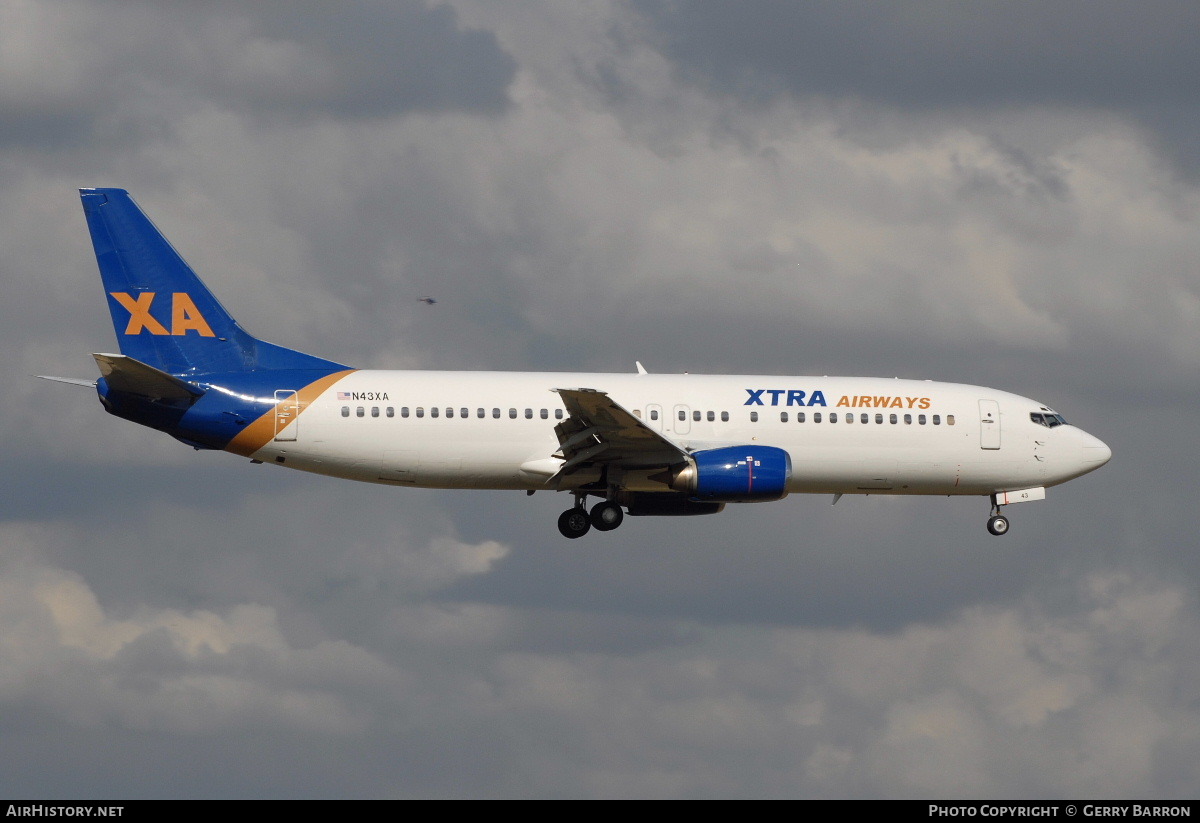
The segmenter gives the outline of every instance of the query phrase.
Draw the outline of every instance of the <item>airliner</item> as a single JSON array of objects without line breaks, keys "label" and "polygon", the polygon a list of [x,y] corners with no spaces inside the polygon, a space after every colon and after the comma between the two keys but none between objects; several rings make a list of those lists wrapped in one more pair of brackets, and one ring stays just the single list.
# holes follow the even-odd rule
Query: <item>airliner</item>
[{"label": "airliner", "polygon": [[567,539],[618,528],[626,516],[715,515],[728,504],[777,501],[792,493],[843,495],[976,495],[990,499],[989,532],[999,536],[1010,530],[1002,506],[1045,498],[1046,489],[1098,469],[1112,457],[1109,447],[1036,400],[980,386],[902,379],[814,376],[651,374],[639,362],[629,374],[382,370],[357,369],[254,338],[234,320],[124,189],[90,188],[79,190],[121,353],[93,353],[101,377],[95,381],[44,377],[94,387],[106,412],[158,430],[196,449],[221,449],[253,461],[348,479],[404,487],[568,492],[574,503],[558,518],[558,529]]}]

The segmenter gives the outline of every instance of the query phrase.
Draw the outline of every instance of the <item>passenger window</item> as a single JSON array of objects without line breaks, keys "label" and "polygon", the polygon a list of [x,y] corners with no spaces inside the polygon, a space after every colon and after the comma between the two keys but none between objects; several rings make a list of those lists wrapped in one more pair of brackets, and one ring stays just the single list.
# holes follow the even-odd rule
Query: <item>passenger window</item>
[{"label": "passenger window", "polygon": [[659,418],[659,414],[657,410],[650,410],[650,419],[653,421],[657,421]]},{"label": "passenger window", "polygon": [[460,417],[465,418],[469,417],[469,408],[460,408]]},{"label": "passenger window", "polygon": [[380,411],[379,407],[371,407],[371,417],[376,418],[380,417]]},{"label": "passenger window", "polygon": [[932,415],[932,424],[936,426],[941,424],[941,420],[940,415]]},{"label": "passenger window", "polygon": [[509,418],[516,420],[518,415],[517,413],[517,409],[513,408],[509,408]]},{"label": "passenger window", "polygon": [[891,413],[889,417],[889,422],[893,425],[898,423],[898,417],[896,413]]},{"label": "passenger window", "polygon": [[904,414],[904,423],[907,425],[911,425],[913,421],[912,420],[912,414]]},{"label": "passenger window", "polygon": [[401,407],[401,418],[409,418],[409,407]]},{"label": "passenger window", "polygon": [[702,418],[701,411],[693,411],[693,422],[700,422]]},{"label": "passenger window", "polygon": [[822,423],[822,413],[816,411],[813,415],[813,423]]},{"label": "passenger window", "polygon": [[788,422],[788,412],[785,411],[780,413],[780,421],[784,423]]},{"label": "passenger window", "polygon": [[726,411],[721,411],[721,418],[722,422],[729,422],[729,413]]},{"label": "passenger window", "polygon": [[445,413],[446,418],[454,418],[454,409],[451,407],[447,407],[446,410],[446,415]]},{"label": "passenger window", "polygon": [[853,413],[846,413],[845,418],[846,423],[851,423],[851,424],[855,422],[855,417]]},{"label": "passenger window", "polygon": [[544,408],[539,411],[540,418],[544,420],[549,418],[549,410]]},{"label": "passenger window", "polygon": [[955,425],[955,415],[946,415],[946,424],[950,426]]},{"label": "passenger window", "polygon": [[686,416],[686,412],[681,409],[678,413],[678,421],[685,422],[687,418]]},{"label": "passenger window", "polygon": [[875,416],[875,420],[876,424],[883,424],[884,420],[882,413],[877,413]]},{"label": "passenger window", "polygon": [[927,421],[926,420],[926,415],[922,414],[918,416],[918,421],[919,425],[925,425]]},{"label": "passenger window", "polygon": [[559,409],[555,409],[554,414],[556,420],[562,420],[564,416],[564,412],[561,408]]},{"label": "passenger window", "polygon": [[758,412],[753,410],[750,414],[750,422],[758,422]]},{"label": "passenger window", "polygon": [[343,406],[341,409],[341,417],[350,417],[350,408],[347,406]]},{"label": "passenger window", "polygon": [[806,418],[805,412],[797,412],[796,417],[796,421],[799,423],[804,423]]},{"label": "passenger window", "polygon": [[364,407],[356,407],[356,416],[360,418],[365,417],[365,411]]},{"label": "passenger window", "polygon": [[864,424],[869,423],[869,415],[866,413],[862,413],[860,418],[860,422]]},{"label": "passenger window", "polygon": [[711,411],[707,411],[706,417],[708,422],[715,422],[715,412]]},{"label": "passenger window", "polygon": [[829,414],[829,422],[834,423],[838,423],[838,417],[837,412]]},{"label": "passenger window", "polygon": [[526,419],[533,419],[533,410],[530,408],[526,408],[524,411],[524,415]]},{"label": "passenger window", "polygon": [[395,414],[395,408],[390,406],[386,408],[385,415],[389,418],[393,418]]},{"label": "passenger window", "polygon": [[476,415],[478,419],[484,419],[486,415],[485,408],[477,408],[477,413]]},{"label": "passenger window", "polygon": [[416,418],[424,418],[425,414],[425,411],[423,407],[416,407]]},{"label": "passenger window", "polygon": [[501,415],[501,410],[498,408],[493,408],[492,413],[492,417],[495,419],[500,419]]},{"label": "passenger window", "polygon": [[437,407],[430,407],[430,418],[438,418],[441,410]]}]

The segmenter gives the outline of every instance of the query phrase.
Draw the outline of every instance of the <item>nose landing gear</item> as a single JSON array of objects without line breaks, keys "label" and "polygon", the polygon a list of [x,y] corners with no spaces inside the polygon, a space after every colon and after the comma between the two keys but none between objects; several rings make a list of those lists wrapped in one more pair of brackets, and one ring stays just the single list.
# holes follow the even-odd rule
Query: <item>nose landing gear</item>
[{"label": "nose landing gear", "polygon": [[987,522],[987,529],[993,536],[1001,536],[1007,533],[1009,529],[1009,521],[1004,515],[1000,514],[1000,504],[997,493],[991,496],[992,502],[992,508],[991,513]]}]

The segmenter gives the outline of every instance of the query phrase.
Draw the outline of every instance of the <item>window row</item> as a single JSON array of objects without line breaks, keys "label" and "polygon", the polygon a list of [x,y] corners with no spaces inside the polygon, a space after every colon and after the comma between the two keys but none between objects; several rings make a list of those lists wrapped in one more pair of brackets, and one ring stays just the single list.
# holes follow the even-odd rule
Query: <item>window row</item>
[{"label": "window row", "polygon": [[[696,410],[691,412],[691,419],[696,422],[700,422],[705,419],[709,422],[715,422],[717,417],[717,413],[713,411],[704,412]],[[680,408],[677,412],[678,421],[685,422],[688,418],[688,411]],[[660,418],[658,409],[650,409],[649,416],[651,421],[658,421]],[[723,411],[719,413],[721,422],[728,422],[730,418],[729,412]],[[640,410],[635,410],[634,414],[640,418],[641,416]]]},{"label": "window row", "polygon": [[[873,421],[877,425],[887,423],[894,425],[899,424],[902,420],[905,425],[913,425],[915,416],[911,414],[899,415],[895,413],[885,414],[881,413],[869,414],[864,412],[857,415],[857,422],[867,424]],[[839,423],[839,412],[812,412],[811,417],[812,423],[821,423],[826,420],[831,423]],[[919,425],[930,423],[935,426],[942,425],[943,420],[940,414],[931,415],[917,414],[914,421]],[[840,416],[845,423],[852,424],[856,422],[856,415],[852,412],[846,412]],[[795,412],[795,422],[804,423],[808,420],[805,412]],[[789,412],[784,411],[779,413],[780,422],[789,423]],[[945,424],[951,426],[955,425],[955,415],[945,415]],[[753,410],[750,414],[751,422],[759,422],[759,413]]]},{"label": "window row", "polygon": [[[430,418],[438,418],[442,416],[449,418],[468,418],[472,416],[470,408],[438,407],[416,407],[412,410],[408,407],[399,407],[399,417],[406,418],[413,416],[417,418],[425,418],[427,413]],[[556,420],[562,420],[565,415],[562,408],[551,410],[543,408],[539,410],[527,408],[522,411],[525,419],[534,419],[535,415],[544,421],[552,416]],[[383,407],[374,406],[369,408],[369,416],[375,418],[382,416],[392,418],[396,416],[396,408],[391,406]],[[368,408],[359,406],[354,409],[354,416],[361,418],[368,416]],[[489,415],[485,408],[476,408],[474,417],[482,420]],[[511,419],[519,419],[519,409],[509,408],[506,415]],[[498,408],[491,408],[491,417],[499,420],[502,416],[502,410]],[[341,417],[351,417],[351,407],[344,405],[341,409]]]},{"label": "window row", "polygon": [[[400,418],[425,418],[427,413],[430,418],[471,418],[471,409],[464,407],[414,407],[399,407]],[[376,406],[368,407],[358,406],[353,411],[355,417],[390,418],[396,417],[396,408],[391,406],[383,407]],[[843,413],[840,417],[838,412],[811,412],[812,423],[838,423],[839,419],[849,424],[856,423],[856,415],[852,412]],[[549,419],[562,420],[565,416],[563,409],[539,409],[525,408],[522,415],[526,419]],[[886,423],[913,425],[914,419],[913,414],[874,413],[873,420],[876,425]],[[917,414],[914,420],[919,425],[942,425],[942,416],[938,414],[931,415]],[[717,412],[693,411],[692,420],[699,422],[704,419],[715,423]],[[857,421],[863,425],[872,422],[872,415],[864,412],[857,416]],[[795,412],[794,417],[796,423],[806,423],[810,417],[804,412]],[[521,411],[516,408],[508,408],[507,417],[515,420],[522,416]],[[478,419],[488,418],[488,409],[476,408],[474,416]],[[492,408],[489,415],[494,419],[501,419],[503,415],[501,408]],[[791,413],[782,410],[779,414],[780,422],[787,423],[791,418]],[[351,418],[351,406],[341,406],[341,417]],[[955,415],[945,415],[945,425],[955,426]],[[759,422],[759,411],[750,411],[750,422]],[[729,413],[724,411],[719,413],[721,422],[729,422]],[[678,415],[680,421],[687,421],[687,411],[679,410]],[[650,420],[658,420],[658,410],[650,410]],[[1056,415],[1058,421],[1042,425],[1059,425],[1064,421]]]}]

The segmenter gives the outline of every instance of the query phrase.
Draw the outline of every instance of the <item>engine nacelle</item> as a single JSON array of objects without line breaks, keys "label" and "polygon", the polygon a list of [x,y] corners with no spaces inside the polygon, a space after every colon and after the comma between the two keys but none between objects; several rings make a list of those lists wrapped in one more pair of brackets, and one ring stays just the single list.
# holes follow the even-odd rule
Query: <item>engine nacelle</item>
[{"label": "engine nacelle", "polygon": [[689,463],[677,473],[671,483],[671,488],[690,494],[694,500],[703,501],[742,502],[770,501],[781,499],[787,494],[787,484],[791,475],[790,455],[783,449],[767,446],[748,445],[699,451],[691,454]]}]

